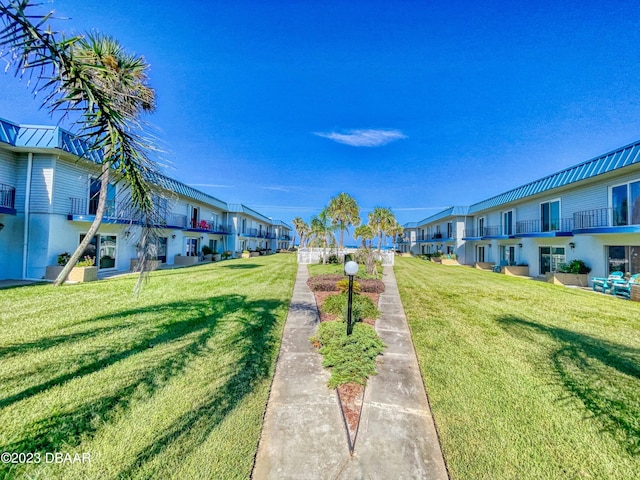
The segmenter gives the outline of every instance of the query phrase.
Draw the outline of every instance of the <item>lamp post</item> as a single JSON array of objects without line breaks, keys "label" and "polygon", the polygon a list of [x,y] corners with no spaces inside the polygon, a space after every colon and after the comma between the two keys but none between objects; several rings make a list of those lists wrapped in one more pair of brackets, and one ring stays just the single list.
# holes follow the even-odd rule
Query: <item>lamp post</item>
[{"label": "lamp post", "polygon": [[349,277],[348,299],[347,310],[347,335],[351,335],[353,329],[352,316],[353,285],[353,276],[357,273],[359,268],[357,263],[353,261],[350,261],[345,264],[344,269],[345,274]]}]

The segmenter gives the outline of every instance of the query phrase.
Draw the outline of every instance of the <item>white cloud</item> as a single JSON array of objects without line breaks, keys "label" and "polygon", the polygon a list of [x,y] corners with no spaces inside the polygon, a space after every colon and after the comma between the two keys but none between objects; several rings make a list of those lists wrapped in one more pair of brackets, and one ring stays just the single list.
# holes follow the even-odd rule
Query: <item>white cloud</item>
[{"label": "white cloud", "polygon": [[333,140],[339,143],[357,147],[377,147],[385,145],[394,141],[408,138],[399,130],[365,129],[358,129],[356,130],[349,130],[344,133],[332,132],[313,132],[315,135]]}]

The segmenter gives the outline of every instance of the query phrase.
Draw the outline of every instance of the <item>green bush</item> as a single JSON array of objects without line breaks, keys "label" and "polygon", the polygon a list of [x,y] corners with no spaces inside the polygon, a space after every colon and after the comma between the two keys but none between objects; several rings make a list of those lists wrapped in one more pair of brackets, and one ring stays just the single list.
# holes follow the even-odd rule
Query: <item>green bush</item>
[{"label": "green bush", "polygon": [[558,267],[558,272],[562,273],[583,274],[588,274],[591,270],[591,268],[587,266],[584,261],[577,259],[568,263],[562,264]]},{"label": "green bush", "polygon": [[[357,294],[353,296],[352,311],[352,317],[356,322],[366,318],[377,319],[381,313],[374,304],[371,299],[365,296]],[[326,313],[338,315],[343,315],[347,307],[348,295],[347,291],[343,293],[327,297],[322,305],[321,310]]]},{"label": "green bush", "polygon": [[[349,282],[349,280],[345,278],[337,282],[336,281],[336,286],[339,292],[348,292]],[[353,283],[353,292],[356,293],[360,293],[362,289],[362,288],[359,282],[354,280]]]},{"label": "green bush", "polygon": [[332,369],[328,385],[331,389],[341,385],[354,382],[365,386],[368,377],[376,374],[375,364],[376,358],[384,350],[384,345],[373,328],[365,324],[356,324],[351,335],[347,336],[345,323],[340,322],[325,322],[320,325],[316,334],[310,340],[315,344],[320,344],[320,352],[323,356],[323,366]]}]

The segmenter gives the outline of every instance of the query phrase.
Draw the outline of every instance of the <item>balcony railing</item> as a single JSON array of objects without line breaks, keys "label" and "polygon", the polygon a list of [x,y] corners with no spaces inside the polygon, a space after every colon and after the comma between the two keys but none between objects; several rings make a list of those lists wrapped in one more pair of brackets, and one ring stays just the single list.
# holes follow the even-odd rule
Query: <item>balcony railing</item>
[{"label": "balcony railing", "polygon": [[492,237],[504,235],[508,235],[508,233],[502,233],[502,226],[487,226],[480,229],[473,228],[465,229],[463,236],[465,238],[477,238]]},{"label": "balcony railing", "polygon": [[287,234],[282,234],[279,236],[279,240],[286,241],[291,241],[291,236]]},{"label": "balcony railing", "polygon": [[573,221],[575,230],[603,227],[617,227],[636,226],[640,225],[640,222],[637,217],[627,218],[629,217],[621,218],[618,209],[608,208],[600,208],[602,209],[597,209],[582,211],[574,213]]},{"label": "balcony railing", "polygon": [[418,234],[417,239],[417,241],[436,241],[443,240],[456,239],[457,237],[456,233],[452,232],[451,236],[448,236],[442,233],[423,234]]},{"label": "balcony railing", "polygon": [[230,233],[232,228],[228,225],[221,224],[217,224],[213,222],[208,222],[204,220],[198,220],[191,219],[189,228],[200,231],[212,233]]},{"label": "balcony railing", "polygon": [[573,219],[569,218],[566,218],[555,221],[547,222],[543,223],[541,219],[518,221],[516,223],[516,235],[521,234],[541,233],[550,232],[571,232],[573,229]]},{"label": "balcony railing", "polygon": [[5,208],[14,209],[15,207],[15,187],[0,183],[0,206]]}]

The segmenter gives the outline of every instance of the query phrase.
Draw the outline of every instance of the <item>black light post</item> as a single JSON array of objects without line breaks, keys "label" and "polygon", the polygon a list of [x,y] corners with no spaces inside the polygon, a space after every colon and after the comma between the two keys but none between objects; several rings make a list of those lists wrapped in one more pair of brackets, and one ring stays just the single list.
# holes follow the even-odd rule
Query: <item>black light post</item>
[{"label": "black light post", "polygon": [[347,313],[347,335],[351,335],[353,329],[352,314],[353,287],[353,276],[357,273],[359,268],[357,263],[353,261],[348,261],[345,265],[344,269],[345,273],[349,278],[348,298]]}]

